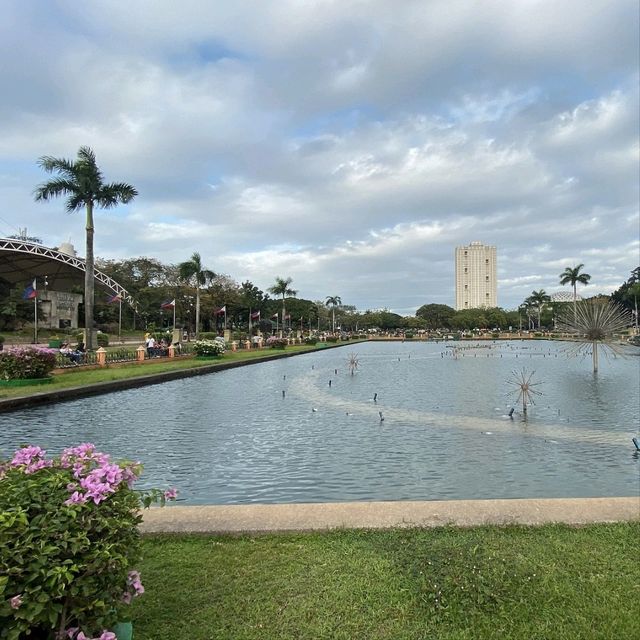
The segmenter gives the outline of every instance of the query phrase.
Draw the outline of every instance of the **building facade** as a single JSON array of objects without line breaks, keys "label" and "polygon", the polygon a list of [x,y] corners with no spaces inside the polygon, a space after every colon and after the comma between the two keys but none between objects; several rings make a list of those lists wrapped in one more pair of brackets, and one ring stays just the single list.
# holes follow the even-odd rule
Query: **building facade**
[{"label": "building facade", "polygon": [[485,245],[475,240],[467,246],[455,247],[456,310],[461,310],[473,308],[498,307],[497,294],[497,268],[496,247]]}]

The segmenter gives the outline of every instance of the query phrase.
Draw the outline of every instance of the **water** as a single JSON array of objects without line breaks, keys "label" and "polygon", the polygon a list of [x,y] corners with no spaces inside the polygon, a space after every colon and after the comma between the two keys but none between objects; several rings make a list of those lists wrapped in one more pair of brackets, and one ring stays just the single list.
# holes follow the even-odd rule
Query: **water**
[{"label": "water", "polygon": [[[637,434],[640,411],[640,357],[602,359],[600,374],[593,376],[590,359],[568,358],[561,344],[545,342],[458,343],[457,358],[445,343],[364,343],[152,386],[0,415],[0,457],[7,457],[21,443],[39,444],[53,453],[81,442],[92,442],[116,458],[139,459],[145,464],[144,486],[177,486],[184,504],[266,503],[383,500],[426,500],[549,497],[623,496],[638,495],[640,461],[630,438]],[[522,420],[510,380],[524,368],[540,385],[526,422]],[[359,370],[350,376],[347,364],[350,353],[358,354]],[[512,406],[516,407],[513,421],[506,415]]]}]

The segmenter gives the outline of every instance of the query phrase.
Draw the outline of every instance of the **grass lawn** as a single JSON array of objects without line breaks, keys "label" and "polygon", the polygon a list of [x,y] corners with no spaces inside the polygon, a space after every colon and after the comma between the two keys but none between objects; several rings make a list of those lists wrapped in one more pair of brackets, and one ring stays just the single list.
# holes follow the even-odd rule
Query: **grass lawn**
[{"label": "grass lawn", "polygon": [[392,640],[479,639],[640,639],[640,565],[638,561],[639,522],[588,526],[496,527],[356,531],[250,536],[146,536],[144,542],[143,580],[147,592],[133,606],[135,640],[171,640],[387,639]]},{"label": "grass lawn", "polygon": [[233,351],[226,352],[221,358],[210,360],[197,360],[191,357],[145,361],[144,363],[128,363],[108,365],[103,368],[72,368],[58,371],[54,374],[52,383],[45,385],[33,385],[18,387],[0,387],[0,398],[7,398],[27,396],[38,393],[73,387],[79,387],[94,383],[132,378],[170,371],[197,368],[214,364],[236,361],[253,361],[280,354],[288,354],[305,352],[316,348],[305,345],[290,345],[283,351],[269,349]]}]

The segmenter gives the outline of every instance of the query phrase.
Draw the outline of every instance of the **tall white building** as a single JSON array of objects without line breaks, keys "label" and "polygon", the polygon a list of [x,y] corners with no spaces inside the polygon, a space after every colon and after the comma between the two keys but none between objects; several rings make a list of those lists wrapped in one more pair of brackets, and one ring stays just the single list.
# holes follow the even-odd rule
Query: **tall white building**
[{"label": "tall white building", "polygon": [[497,270],[496,247],[485,245],[475,240],[467,246],[456,247],[455,254],[456,302],[456,310],[487,307],[497,307]]}]

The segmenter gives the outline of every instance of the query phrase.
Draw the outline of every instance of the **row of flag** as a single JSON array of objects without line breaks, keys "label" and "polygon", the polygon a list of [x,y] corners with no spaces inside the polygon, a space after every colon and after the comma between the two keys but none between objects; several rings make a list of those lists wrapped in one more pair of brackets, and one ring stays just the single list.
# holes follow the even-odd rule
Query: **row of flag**
[{"label": "row of flag", "polygon": [[[36,280],[34,279],[33,283],[26,287],[23,293],[23,299],[28,300],[36,298],[37,296]],[[174,309],[176,305],[176,298],[163,302],[159,307],[164,310]],[[123,301],[120,294],[115,294],[108,297],[106,301],[109,304]],[[225,305],[214,311],[214,316],[226,315],[226,305]],[[260,320],[261,311],[251,312],[250,316],[251,320]],[[278,319],[279,313],[277,312],[271,316],[270,319]],[[284,316],[285,321],[291,319],[290,313]]]}]

